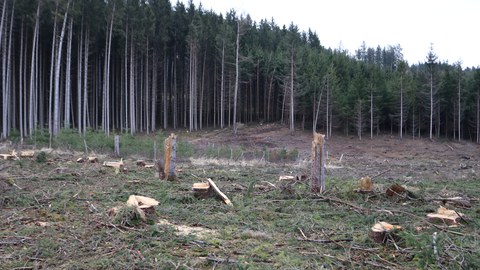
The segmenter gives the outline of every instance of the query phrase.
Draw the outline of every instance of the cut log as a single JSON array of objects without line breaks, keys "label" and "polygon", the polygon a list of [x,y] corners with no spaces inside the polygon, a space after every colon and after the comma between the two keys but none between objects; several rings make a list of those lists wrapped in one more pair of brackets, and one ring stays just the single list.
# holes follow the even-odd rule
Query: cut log
[{"label": "cut log", "polygon": [[177,179],[176,172],[176,140],[177,136],[173,133],[171,133],[171,134],[164,142],[164,163],[163,161],[164,177],[168,180],[175,180]]},{"label": "cut log", "polygon": [[444,198],[440,199],[445,205],[449,205],[450,204],[454,205],[458,207],[469,208],[472,206],[469,200],[465,198],[461,197],[453,197],[451,198]]},{"label": "cut log", "polygon": [[87,159],[89,163],[97,163],[98,162],[98,158],[94,156],[90,156],[92,157],[88,157]]},{"label": "cut log", "polygon": [[395,195],[402,195],[406,193],[406,189],[405,188],[398,184],[393,184],[386,190],[386,194],[391,197]]},{"label": "cut log", "polygon": [[85,161],[85,159],[81,158],[79,158],[75,161],[78,163],[84,163]]},{"label": "cut log", "polygon": [[233,205],[232,203],[226,195],[222,192],[220,190],[213,181],[212,179],[208,178],[207,177],[207,181],[208,181],[210,185],[213,189],[222,199],[225,203],[225,204],[229,205]]},{"label": "cut log", "polygon": [[156,166],[153,164],[145,164],[145,166],[143,167],[148,168],[153,168]]},{"label": "cut log", "polygon": [[449,226],[456,225],[463,219],[463,214],[458,212],[454,210],[450,210],[444,207],[440,206],[437,210],[437,212],[435,213],[431,213],[427,214],[427,218],[429,222],[436,223],[441,223],[445,224]]},{"label": "cut log", "polygon": [[378,222],[372,226],[370,232],[370,236],[374,242],[379,243],[387,243],[388,240],[392,240],[396,241],[398,237],[395,232],[402,229],[402,227],[401,226],[395,225],[390,224],[386,222]]},{"label": "cut log", "polygon": [[206,190],[210,189],[210,185],[211,184],[202,182],[200,183],[194,183],[192,189],[194,191],[198,191],[202,192],[203,191],[208,191]]},{"label": "cut log", "polygon": [[26,151],[21,151],[20,154],[21,157],[33,157],[35,152],[34,150],[24,150]]},{"label": "cut log", "polygon": [[4,157],[2,158],[6,160],[11,159],[19,159],[15,150],[14,150],[10,153],[12,154],[0,154],[1,157]]},{"label": "cut log", "polygon": [[318,133],[314,132],[313,136],[312,147],[312,161],[311,174],[310,185],[311,191],[316,193],[325,191],[325,168],[324,139],[325,135]]},{"label": "cut log", "polygon": [[279,177],[279,181],[291,180],[295,180],[296,178],[295,176],[285,175],[283,176],[281,176]]},{"label": "cut log", "polygon": [[123,160],[122,158],[120,162],[110,161],[105,161],[103,164],[103,166],[118,168],[122,168],[124,165]]},{"label": "cut log", "polygon": [[368,176],[364,177],[362,177],[359,181],[359,192],[364,193],[369,193],[373,191],[373,183],[372,179]]}]

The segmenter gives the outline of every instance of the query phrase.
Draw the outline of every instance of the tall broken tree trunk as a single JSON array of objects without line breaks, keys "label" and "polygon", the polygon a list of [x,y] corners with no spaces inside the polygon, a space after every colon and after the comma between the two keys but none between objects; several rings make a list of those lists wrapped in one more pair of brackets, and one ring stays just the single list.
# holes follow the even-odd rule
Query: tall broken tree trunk
[{"label": "tall broken tree trunk", "polygon": [[324,139],[325,135],[318,133],[314,132],[313,136],[312,147],[312,159],[311,178],[310,183],[311,191],[316,193],[325,191],[325,171],[324,148]]},{"label": "tall broken tree trunk", "polygon": [[[164,141],[164,152],[163,173],[163,177],[168,180],[176,180],[176,140],[177,136],[173,133]],[[162,176],[162,172],[158,172],[161,174]]]}]

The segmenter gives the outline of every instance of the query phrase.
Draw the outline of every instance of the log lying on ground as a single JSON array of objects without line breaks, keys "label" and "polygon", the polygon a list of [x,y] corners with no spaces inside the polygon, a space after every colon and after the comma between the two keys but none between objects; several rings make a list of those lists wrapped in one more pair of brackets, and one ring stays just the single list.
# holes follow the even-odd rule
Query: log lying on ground
[{"label": "log lying on ground", "polygon": [[14,150],[10,153],[12,154],[0,154],[0,157],[4,157],[2,158],[6,160],[11,159],[19,159],[15,150]]},{"label": "log lying on ground", "polygon": [[459,207],[467,208],[471,208],[471,203],[468,199],[461,197],[452,197],[450,198],[443,198],[439,199],[443,204],[447,205],[451,204],[456,206]]},{"label": "log lying on ground", "polygon": [[450,210],[444,207],[440,206],[437,210],[437,212],[435,213],[431,213],[427,214],[427,218],[429,222],[436,223],[441,223],[445,224],[449,226],[453,225],[457,225],[464,217],[464,215],[454,210]]},{"label": "log lying on ground", "polygon": [[192,189],[197,195],[198,196],[207,197],[205,196],[209,196],[214,193],[213,192],[217,194],[227,205],[233,205],[229,198],[221,191],[220,190],[213,181],[212,179],[208,178],[207,179],[208,183],[194,183]]},{"label": "log lying on ground", "polygon": [[112,161],[105,161],[103,164],[103,166],[118,168],[122,168],[124,166],[123,159],[121,159],[120,162]]},{"label": "log lying on ground", "polygon": [[33,157],[35,152],[34,150],[24,150],[26,151],[21,151],[20,154],[21,157]]},{"label": "log lying on ground", "polygon": [[402,229],[402,227],[397,225],[393,225],[386,222],[378,222],[372,226],[370,232],[370,236],[374,242],[379,243],[385,243],[389,240],[393,240],[396,241],[398,237],[396,234],[397,231]]}]

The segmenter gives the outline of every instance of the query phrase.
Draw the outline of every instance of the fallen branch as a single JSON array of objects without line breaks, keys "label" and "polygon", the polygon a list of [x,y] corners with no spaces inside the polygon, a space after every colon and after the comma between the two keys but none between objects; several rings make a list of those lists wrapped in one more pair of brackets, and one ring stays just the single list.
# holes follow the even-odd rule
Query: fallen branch
[{"label": "fallen branch", "polygon": [[445,269],[441,263],[440,261],[440,257],[438,251],[436,242],[437,232],[434,232],[432,236],[432,245],[433,251],[438,267],[443,270]]},{"label": "fallen branch", "polygon": [[214,254],[209,254],[207,258],[205,258],[209,261],[211,261],[217,264],[228,263],[237,263],[237,261],[233,259],[230,259],[230,257],[228,257],[225,259],[218,257]]},{"label": "fallen branch", "polygon": [[221,191],[220,190],[213,181],[212,179],[208,178],[207,177],[207,181],[208,181],[210,185],[214,190],[223,200],[227,205],[233,205],[229,198]]},{"label": "fallen branch", "polygon": [[354,240],[349,238],[339,239],[317,239],[301,238],[297,238],[298,241],[312,242],[317,243],[322,243],[324,244],[329,243],[346,242],[350,242]]}]

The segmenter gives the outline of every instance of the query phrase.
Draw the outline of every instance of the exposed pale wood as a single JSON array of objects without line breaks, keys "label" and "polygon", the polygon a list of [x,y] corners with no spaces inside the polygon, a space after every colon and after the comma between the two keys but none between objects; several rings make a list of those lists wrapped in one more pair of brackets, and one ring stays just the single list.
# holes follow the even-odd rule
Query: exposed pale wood
[{"label": "exposed pale wood", "polygon": [[427,218],[429,222],[436,223],[443,223],[449,225],[449,226],[458,224],[463,218],[463,214],[459,213],[458,212],[454,210],[450,210],[442,206],[438,208],[436,213],[431,213],[427,214]]},{"label": "exposed pale wood", "polygon": [[9,159],[18,159],[18,158],[17,154],[15,150],[14,150],[9,154],[0,154],[1,157],[4,157],[2,158],[6,160]]},{"label": "exposed pale wood", "polygon": [[229,198],[221,191],[220,190],[213,181],[212,179],[208,178],[207,177],[207,181],[208,181],[210,185],[213,189],[223,200],[227,205],[233,205]]},{"label": "exposed pale wood", "polygon": [[154,206],[156,206],[160,203],[158,201],[152,198],[138,195],[130,195],[128,200],[127,201],[127,206],[137,206],[142,209],[147,208]]},{"label": "exposed pale wood", "polygon": [[122,168],[124,165],[123,160],[122,158],[120,162],[112,161],[105,161],[103,164],[103,166],[118,168]]},{"label": "exposed pale wood", "polygon": [[33,157],[35,152],[34,150],[24,150],[26,151],[21,151],[20,154],[21,157]]},{"label": "exposed pale wood", "polygon": [[80,159],[79,157],[76,161],[77,163],[81,163],[85,162],[85,159],[80,157]]},{"label": "exposed pale wood", "polygon": [[93,163],[97,163],[98,162],[98,158],[94,156],[89,157],[87,158],[88,162]]},{"label": "exposed pale wood", "polygon": [[209,189],[210,189],[210,185],[211,184],[202,182],[200,183],[194,183],[192,187],[192,190],[195,191],[205,191]]},{"label": "exposed pale wood", "polygon": [[295,180],[296,178],[295,176],[285,175],[284,176],[280,176],[279,179],[279,181],[290,180]]},{"label": "exposed pale wood", "polygon": [[364,177],[362,177],[359,181],[359,192],[372,192],[373,190],[373,183],[372,179],[368,176]]},{"label": "exposed pale wood", "polygon": [[143,167],[148,168],[153,168],[156,166],[153,164],[145,164],[145,166]]},{"label": "exposed pale wood", "polygon": [[385,222],[378,222],[371,227],[370,233],[370,237],[377,243],[386,243],[389,237],[393,239],[396,238],[394,234],[396,230],[401,230],[402,228],[401,226],[395,225]]},{"label": "exposed pale wood", "polygon": [[164,156],[163,167],[164,177],[168,180],[175,180],[177,179],[176,174],[176,140],[177,136],[173,133],[164,141]]},{"label": "exposed pale wood", "polygon": [[316,193],[325,191],[325,171],[324,148],[324,141],[325,135],[318,133],[314,132],[313,136],[312,147],[312,161],[311,174],[310,185],[311,191]]}]

